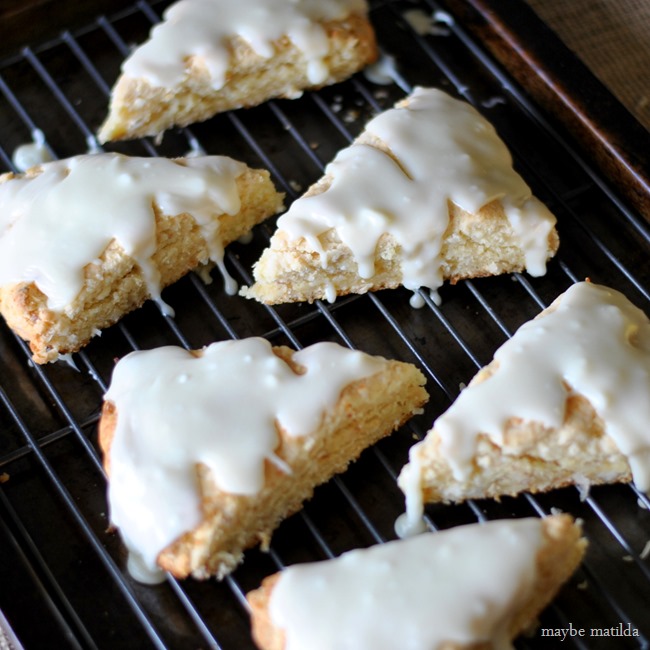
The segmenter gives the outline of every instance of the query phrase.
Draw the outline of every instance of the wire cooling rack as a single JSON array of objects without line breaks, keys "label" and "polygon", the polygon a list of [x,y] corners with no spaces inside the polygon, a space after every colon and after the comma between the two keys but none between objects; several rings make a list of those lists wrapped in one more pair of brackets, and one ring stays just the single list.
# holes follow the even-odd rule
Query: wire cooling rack
[{"label": "wire cooling rack", "polygon": [[[160,145],[148,139],[106,147],[129,154],[179,156],[191,150],[227,155],[269,170],[289,203],[320,176],[324,165],[359,133],[369,118],[396,102],[416,85],[437,86],[474,104],[495,126],[514,154],[515,165],[536,193],[557,215],[562,247],[542,279],[519,275],[468,281],[442,288],[439,308],[424,294],[425,307],[416,311],[409,306],[409,291],[397,290],[321,303],[268,307],[225,294],[219,276],[208,286],[193,273],[163,292],[177,317],[166,319],[149,303],[104,333],[73,358],[74,364],[32,365],[26,345],[0,323],[0,607],[18,640],[0,634],[0,646],[19,643],[26,648],[252,648],[245,594],[282,565],[321,559],[395,538],[393,523],[405,506],[395,481],[410,448],[504,340],[572,283],[587,277],[620,290],[647,312],[650,306],[649,224],[630,208],[561,127],[547,117],[443,5],[395,0],[374,3],[371,14],[383,53],[396,59],[392,84],[376,85],[363,75],[292,101],[272,101],[253,109],[220,115],[204,123],[166,134]],[[174,344],[195,349],[217,340],[254,335],[297,348],[324,339],[417,364],[426,375],[431,399],[424,414],[366,452],[347,472],[320,488],[303,510],[279,526],[269,553],[251,550],[242,566],[222,582],[169,579],[154,588],[133,583],[125,569],[125,553],[117,535],[110,531],[96,425],[114,361],[132,350]],[[440,529],[487,519],[541,515],[560,509],[582,519],[590,544],[585,562],[541,617],[541,628],[585,628],[586,637],[568,637],[561,647],[596,648],[647,648],[650,635],[650,500],[630,485],[597,487],[586,493],[572,487],[542,495],[426,508],[433,527]],[[167,3],[142,1],[43,43],[32,43],[0,60],[0,168],[12,170],[12,151],[40,130],[53,157],[61,158],[96,149],[94,134],[105,115],[109,90],[131,45],[142,42]],[[274,224],[256,227],[252,243],[229,246],[227,266],[242,285],[250,282],[252,265],[268,242]],[[516,642],[518,648],[547,648],[558,642],[533,631]],[[411,17],[414,10],[431,19],[427,29],[419,29]],[[592,631],[615,634],[617,638],[592,636]]]}]

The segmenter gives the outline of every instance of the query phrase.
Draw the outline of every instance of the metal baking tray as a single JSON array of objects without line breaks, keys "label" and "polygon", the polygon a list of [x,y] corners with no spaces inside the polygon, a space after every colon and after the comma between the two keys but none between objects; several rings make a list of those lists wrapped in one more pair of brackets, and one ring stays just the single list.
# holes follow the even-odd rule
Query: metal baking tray
[{"label": "metal baking tray", "polygon": [[[64,363],[35,368],[24,344],[0,322],[0,609],[16,637],[12,642],[0,633],[0,647],[21,644],[26,648],[211,648],[252,649],[244,594],[281,566],[324,558],[395,538],[393,523],[405,506],[395,479],[414,440],[419,438],[503,341],[572,283],[587,277],[622,291],[643,310],[650,311],[650,247],[648,171],[648,134],[521,2],[451,1],[445,3],[380,0],[372,4],[371,16],[383,52],[394,57],[398,73],[388,85],[373,84],[364,75],[291,101],[274,101],[166,134],[160,146],[148,139],[106,147],[134,155],[181,155],[196,147],[270,169],[277,185],[291,201],[320,176],[323,166],[360,131],[371,116],[402,98],[415,84],[439,87],[474,104],[495,126],[512,151],[517,169],[557,216],[562,247],[542,279],[520,275],[481,279],[441,288],[441,307],[428,300],[420,311],[409,307],[409,291],[398,290],[341,299],[334,303],[298,304],[271,308],[224,293],[219,276],[208,286],[193,273],[163,292],[177,318],[166,319],[149,303],[106,331],[73,359],[76,369]],[[195,349],[216,340],[252,335],[299,347],[324,339],[412,362],[426,373],[431,399],[423,414],[367,452],[344,474],[318,489],[312,501],[277,529],[270,553],[250,550],[243,565],[223,582],[169,579],[155,588],[134,583],[125,571],[125,553],[116,533],[110,532],[96,429],[102,399],[115,360],[132,350],[173,343]],[[87,152],[106,111],[109,91],[128,48],[142,41],[168,2],[20,3],[10,0],[0,14],[0,170],[12,170],[11,153],[40,129],[55,158]],[[572,487],[542,495],[426,508],[436,529],[489,519],[541,515],[560,509],[582,519],[590,544],[585,562],[539,619],[544,628],[585,628],[587,637],[565,639],[562,648],[647,648],[650,635],[650,499],[628,485],[593,487],[587,495]],[[249,282],[251,268],[272,233],[273,222],[256,227],[252,243],[230,245],[226,264],[241,284]],[[534,631],[516,641],[517,648],[550,648],[558,644]],[[416,10],[433,18],[429,29],[416,31],[404,12]],[[593,637],[590,629],[638,630],[638,637]]]}]

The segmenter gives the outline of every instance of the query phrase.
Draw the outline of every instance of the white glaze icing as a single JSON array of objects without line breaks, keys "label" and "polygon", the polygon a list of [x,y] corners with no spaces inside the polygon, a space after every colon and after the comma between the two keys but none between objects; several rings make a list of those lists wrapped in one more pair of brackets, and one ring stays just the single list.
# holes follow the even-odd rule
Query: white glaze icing
[{"label": "white glaze icing", "polygon": [[394,531],[398,538],[405,539],[426,532],[428,529],[423,517],[421,517],[415,522],[411,521],[407,512],[404,512],[397,517],[394,524]]},{"label": "white glaze icing", "polygon": [[412,308],[416,309],[420,309],[426,305],[425,300],[421,294],[417,292],[414,292],[409,299],[409,303]]},{"label": "white glaze icing", "polygon": [[165,581],[166,577],[166,572],[157,567],[153,567],[146,563],[138,552],[129,550],[127,558],[127,570],[130,576],[137,582],[148,585],[156,585]]},{"label": "white glaze icing", "polygon": [[202,463],[208,467],[220,489],[229,493],[255,495],[264,485],[264,462],[270,460],[286,471],[290,469],[274,454],[278,441],[276,422],[291,436],[307,436],[317,429],[324,413],[335,405],[343,388],[355,380],[375,374],[385,366],[385,361],[332,343],[318,343],[294,354],[295,362],[306,369],[304,374],[295,374],[287,363],[276,356],[265,339],[253,338],[237,341],[217,342],[205,348],[199,358],[176,346],[129,354],[116,365],[106,399],[116,405],[117,425],[110,452],[111,472],[109,490],[111,520],[120,530],[127,546],[141,558],[138,566],[155,570],[157,554],[180,535],[198,525],[202,518],[195,465]]},{"label": "white glaze icing", "polygon": [[229,65],[229,41],[236,36],[242,38],[259,56],[269,59],[274,55],[273,42],[286,35],[301,50],[308,60],[308,77],[311,83],[317,84],[325,81],[330,74],[324,59],[328,50],[327,34],[319,22],[343,19],[353,13],[364,13],[368,10],[365,0],[252,0],[246,2],[234,2],[230,0],[182,0],[173,4],[165,11],[162,22],[153,28],[149,40],[134,50],[122,65],[123,72],[129,77],[146,79],[151,85],[171,87],[181,81],[186,72],[186,59],[197,56],[205,63],[215,90],[223,87]]},{"label": "white glaze icing", "polygon": [[[573,285],[552,304],[554,310],[525,324],[494,355],[499,368],[486,380],[469,385],[446,412],[434,422],[433,429],[440,437],[442,454],[448,461],[456,479],[465,480],[471,472],[478,431],[487,435],[498,445],[502,445],[504,424],[511,418],[541,423],[548,427],[559,427],[563,422],[568,394],[565,383],[575,392],[587,398],[604,422],[606,432],[629,461],[635,483],[641,491],[650,491],[650,322],[645,314],[620,293],[612,289],[582,281]],[[409,462],[402,471],[400,484],[405,492],[410,523],[416,524],[421,515],[422,442],[410,449]]]},{"label": "white glaze icing", "polygon": [[396,61],[394,57],[388,54],[382,53],[378,60],[374,63],[369,65],[364,68],[363,73],[367,80],[374,84],[381,85],[387,85],[400,81],[399,73],[396,66]]},{"label": "white glaze icing", "polygon": [[41,173],[33,177],[17,177],[0,185],[0,285],[33,281],[48,298],[48,307],[54,310],[64,310],[72,303],[82,287],[84,267],[98,258],[113,239],[138,263],[148,284],[150,295],[164,307],[160,297],[159,273],[151,261],[156,245],[153,201],[168,215],[190,212],[197,222],[207,243],[210,257],[218,266],[223,267],[223,246],[215,216],[224,213],[235,215],[241,207],[235,179],[246,169],[243,164],[225,157],[213,156],[176,161],[160,158],[133,158],[109,153],[80,156],[44,164]]},{"label": "white glaze icing", "polygon": [[544,205],[532,195],[528,186],[512,168],[511,156],[491,125],[471,106],[435,89],[417,88],[410,97],[407,106],[387,111],[372,119],[365,131],[378,137],[390,148],[398,162],[378,149],[365,144],[354,144],[340,152],[326,170],[332,185],[323,193],[298,199],[278,221],[278,230],[285,232],[291,241],[303,237],[320,256],[323,267],[328,264],[318,237],[334,227],[344,244],[352,250],[361,278],[374,276],[374,257],[377,243],[382,234],[390,233],[402,248],[402,284],[412,291],[424,286],[435,291],[442,283],[440,252],[444,234],[449,222],[448,199],[471,214],[496,199],[500,199],[506,215],[524,253],[527,269],[531,275],[544,275],[549,235],[556,220]]},{"label": "white glaze icing", "polygon": [[19,172],[24,172],[31,167],[54,160],[46,144],[45,137],[42,131],[35,128],[32,132],[32,142],[20,145],[14,151],[12,155],[12,161],[14,165]]},{"label": "white glaze icing", "polygon": [[239,237],[237,241],[241,244],[246,245],[250,244],[253,241],[254,237],[253,232],[251,231],[240,237]]},{"label": "white glaze icing", "polygon": [[414,32],[421,36],[432,35],[441,36],[445,36],[449,34],[449,27],[454,26],[454,21],[450,14],[440,10],[436,10],[431,14],[425,12],[420,9],[411,9],[403,12],[402,16]]},{"label": "white glaze icing", "polygon": [[433,16],[429,13],[427,13],[420,9],[410,9],[402,13],[403,18],[407,22],[414,32],[421,36],[424,36],[432,32],[433,22]]},{"label": "white glaze icing", "polygon": [[519,602],[531,593],[536,577],[535,556],[543,541],[541,519],[530,518],[516,521],[497,521],[458,527],[442,532],[430,533],[361,550],[351,551],[334,560],[293,566],[282,572],[271,593],[269,611],[272,622],[285,633],[285,650],[332,650],[395,650],[435,650],[447,642],[462,644],[490,642],[495,650],[512,648],[507,632],[507,626]]}]

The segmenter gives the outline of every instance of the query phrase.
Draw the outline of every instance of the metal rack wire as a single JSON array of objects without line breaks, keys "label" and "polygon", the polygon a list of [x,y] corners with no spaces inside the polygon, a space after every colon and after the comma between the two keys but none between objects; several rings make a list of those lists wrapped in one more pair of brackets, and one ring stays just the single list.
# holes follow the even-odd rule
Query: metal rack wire
[{"label": "metal rack wire", "polygon": [[[394,480],[412,444],[507,337],[575,281],[588,276],[620,290],[647,312],[650,300],[650,230],[647,223],[627,207],[560,128],[550,122],[454,20],[440,20],[430,34],[418,35],[403,14],[418,7],[430,15],[445,9],[435,2],[376,2],[371,13],[383,51],[396,57],[399,72],[393,84],[378,87],[361,76],[290,102],[274,101],[253,109],[221,115],[208,122],[168,134],[160,144],[145,139],[111,148],[136,155],[182,155],[192,148],[231,156],[268,169],[290,201],[319,176],[324,165],[359,132],[370,115],[390,106],[415,85],[437,85],[469,100],[491,120],[511,148],[518,168],[540,198],[557,214],[562,247],[543,279],[520,275],[464,282],[441,290],[441,307],[424,294],[425,308],[413,311],[404,290],[341,299],[334,304],[289,305],[271,308],[223,294],[218,278],[209,286],[192,274],[164,292],[177,314],[175,320],[163,317],[150,303],[127,317],[74,357],[75,369],[62,363],[38,368],[31,363],[26,345],[0,324],[0,607],[25,647],[113,648],[251,648],[245,593],[269,573],[295,562],[333,557],[348,549],[394,539],[393,523],[404,507]],[[348,472],[318,489],[313,500],[277,530],[270,552],[250,551],[243,566],[221,583],[167,580],[162,586],[146,587],[132,582],[125,571],[125,556],[117,536],[108,530],[104,477],[96,444],[96,423],[114,359],[132,350],[171,343],[194,349],[214,340],[252,335],[298,348],[324,338],[415,363],[426,373],[431,400],[423,415],[364,454]],[[435,529],[492,518],[546,514],[557,507],[583,519],[591,545],[583,566],[541,618],[544,627],[608,628],[622,623],[640,631],[635,638],[570,638],[564,643],[577,648],[648,648],[650,627],[647,610],[650,599],[650,499],[630,485],[593,488],[587,496],[572,488],[544,495],[427,508],[428,523]],[[12,170],[11,152],[40,128],[54,157],[67,157],[97,146],[93,135],[105,112],[111,84],[130,45],[143,40],[166,3],[140,0],[125,10],[39,45],[28,46],[0,63],[0,167]],[[250,282],[250,270],[272,233],[272,223],[257,228],[251,244],[229,246],[227,265],[242,284]],[[549,641],[533,634],[516,642],[520,648],[549,647]]]}]

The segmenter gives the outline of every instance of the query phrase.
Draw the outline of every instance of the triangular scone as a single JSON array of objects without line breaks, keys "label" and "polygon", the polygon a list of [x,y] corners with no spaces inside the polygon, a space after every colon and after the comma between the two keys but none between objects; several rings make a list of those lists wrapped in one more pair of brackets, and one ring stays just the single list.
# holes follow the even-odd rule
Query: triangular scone
[{"label": "triangular scone", "polygon": [[375,36],[367,15],[368,8],[365,0],[249,0],[181,0],[166,9],[163,22],[153,28],[149,41],[137,48],[123,63],[122,72],[112,92],[109,114],[98,135],[101,142],[161,134],[166,129],[205,120],[217,113],[236,108],[254,106],[274,97],[295,98],[306,89],[314,89],[341,81],[375,60],[377,56]]},{"label": "triangular scone", "polygon": [[571,484],[583,487],[593,484],[634,480],[641,491],[650,489],[650,320],[618,291],[586,282],[574,284],[535,319],[523,325],[496,353],[493,361],[478,373],[453,404],[434,424],[424,440],[411,448],[409,462],[399,475],[399,484],[406,495],[411,524],[416,524],[424,502],[453,501],[549,490]]},{"label": "triangular scone", "polygon": [[218,342],[196,353],[173,347],[129,354],[116,365],[98,429],[109,480],[110,515],[131,552],[131,570],[143,569],[145,578],[159,566],[179,577],[223,577],[242,561],[244,550],[259,543],[267,547],[273,531],[282,520],[298,510],[317,486],[343,470],[364,450],[414,415],[428,399],[422,373],[411,364],[376,357],[331,343],[318,343],[295,353],[287,347],[273,347],[263,338]]},{"label": "triangular scone", "polygon": [[202,263],[212,261],[223,269],[223,254],[225,245],[249,232],[254,225],[282,209],[283,195],[276,191],[267,170],[255,170],[227,157],[216,156],[176,159],[126,157],[118,154],[94,154],[38,165],[22,175],[6,174],[0,177],[0,311],[11,328],[30,344],[35,363],[55,361],[60,355],[75,352],[97,334],[151,297],[170,313],[160,298],[160,290]]},{"label": "triangular scone", "polygon": [[265,579],[261,587],[247,595],[251,608],[253,637],[260,650],[290,650],[300,648],[322,650],[343,647],[359,650],[390,650],[407,646],[411,650],[470,650],[511,647],[511,640],[531,626],[581,562],[586,545],[579,526],[566,514],[539,519],[504,520],[462,526],[346,553],[334,560],[293,566]]},{"label": "triangular scone", "polygon": [[554,217],[530,191],[523,179],[513,170],[511,155],[492,127],[472,106],[435,89],[419,88],[394,108],[373,118],[353,145],[341,151],[325,171],[325,176],[294,202],[287,213],[279,218],[276,232],[254,268],[255,285],[243,289],[242,294],[268,304],[321,299],[335,300],[335,296],[403,286],[414,291],[422,287],[435,292],[444,281],[526,270],[533,275],[544,274],[546,262],[559,246]]}]

